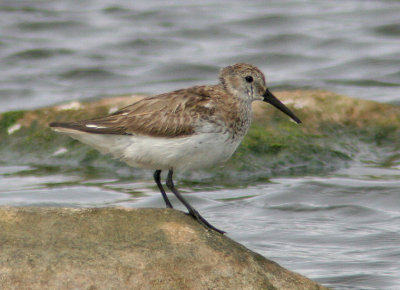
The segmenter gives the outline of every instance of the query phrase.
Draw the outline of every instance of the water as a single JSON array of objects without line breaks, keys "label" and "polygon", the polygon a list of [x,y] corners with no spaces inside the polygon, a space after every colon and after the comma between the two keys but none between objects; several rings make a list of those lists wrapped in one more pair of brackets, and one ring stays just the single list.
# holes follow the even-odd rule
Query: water
[{"label": "water", "polygon": [[324,88],[355,97],[398,103],[400,94],[400,3],[395,1],[319,1],[315,3],[304,1],[204,1],[167,2],[163,1],[85,1],[85,6],[73,1],[9,1],[3,0],[0,5],[0,79],[1,111],[44,106],[74,99],[88,99],[101,96],[139,92],[152,94],[192,85],[215,82],[218,68],[239,61],[254,63],[267,73],[267,78],[272,87]]},{"label": "water", "polygon": [[[31,109],[73,100],[88,100],[111,95],[138,93],[154,94],[197,84],[215,83],[219,67],[236,62],[251,62],[265,71],[272,90],[292,88],[323,88],[358,98],[400,104],[400,3],[396,1],[184,1],[85,1],[85,5],[72,1],[3,1],[0,6],[0,112],[18,109]],[[216,226],[227,231],[229,236],[282,265],[336,289],[400,289],[400,165],[382,166],[366,161],[362,164],[354,164],[349,168],[321,176],[272,178],[269,182],[232,187],[209,184],[192,184],[187,179],[177,183],[193,205]],[[163,201],[152,182],[150,174],[130,179],[91,173],[54,171],[34,165],[0,164],[0,205],[74,206],[81,207],[102,206],[163,207]]]},{"label": "water", "polygon": [[[400,200],[399,196],[400,180],[400,170],[368,167],[354,167],[321,177],[309,176],[298,178],[273,178],[270,183],[255,184],[238,188],[227,188],[208,185],[187,186],[178,182],[178,186],[185,194],[188,200],[192,204],[215,226],[225,230],[231,238],[239,242],[290,269],[301,273],[330,287],[337,289],[397,289],[400,285],[399,277],[400,261]],[[150,178],[143,180],[95,179],[78,173],[66,175],[33,173],[38,169],[25,166],[10,166],[1,168],[0,179],[0,204],[19,206],[58,206],[81,207],[110,206],[143,207],[164,207],[164,202]],[[174,197],[170,196],[171,201],[178,209],[185,210]],[[11,190],[9,184],[14,184]]]}]

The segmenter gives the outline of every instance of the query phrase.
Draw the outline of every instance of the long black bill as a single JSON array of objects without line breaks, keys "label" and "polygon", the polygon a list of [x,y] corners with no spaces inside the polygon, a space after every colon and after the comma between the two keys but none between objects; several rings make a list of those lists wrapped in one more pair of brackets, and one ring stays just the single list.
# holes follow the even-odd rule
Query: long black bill
[{"label": "long black bill", "polygon": [[268,103],[269,103],[283,112],[292,118],[295,122],[300,123],[301,123],[301,120],[290,110],[281,102],[267,89],[264,94],[263,97],[265,98],[262,100]]}]

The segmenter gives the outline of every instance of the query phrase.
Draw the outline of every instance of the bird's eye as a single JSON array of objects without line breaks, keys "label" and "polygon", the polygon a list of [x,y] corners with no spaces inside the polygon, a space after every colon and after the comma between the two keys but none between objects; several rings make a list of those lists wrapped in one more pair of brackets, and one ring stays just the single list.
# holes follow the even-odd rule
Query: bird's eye
[{"label": "bird's eye", "polygon": [[246,75],[245,80],[249,83],[253,82],[253,77],[251,76],[247,76]]}]

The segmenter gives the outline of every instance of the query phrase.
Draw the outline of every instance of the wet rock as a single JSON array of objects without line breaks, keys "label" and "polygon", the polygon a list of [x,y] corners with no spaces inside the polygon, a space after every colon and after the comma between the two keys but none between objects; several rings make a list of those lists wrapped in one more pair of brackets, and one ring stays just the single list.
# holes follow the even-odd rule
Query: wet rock
[{"label": "wet rock", "polygon": [[[222,170],[218,167],[193,174],[186,172],[184,178],[188,181],[203,181],[207,178],[214,183],[230,183],[263,180],[272,176],[320,174],[336,170],[347,166],[352,162],[362,162],[366,160],[371,163],[386,166],[398,166],[400,160],[397,152],[400,148],[400,106],[350,98],[330,92],[316,90],[276,91],[276,96],[300,117],[303,123],[299,125],[294,123],[285,114],[263,102],[254,102],[254,121],[247,135],[238,149]],[[125,176],[143,177],[143,171],[137,170],[133,172],[128,166],[108,156],[104,156],[93,149],[64,135],[53,132],[48,128],[48,123],[55,121],[66,121],[87,119],[106,115],[139,99],[144,96],[127,96],[102,99],[91,102],[72,102],[56,106],[29,111],[6,112],[0,115],[0,161],[9,164],[26,164],[47,167],[52,166],[52,173],[60,170],[58,166],[71,171],[84,168],[95,168],[107,173],[107,177],[120,177],[121,170],[128,171]]]},{"label": "wet rock", "polygon": [[88,209],[52,208],[20,208],[0,207],[0,289],[7,289],[308,289],[327,289],[322,286],[300,275],[286,269],[237,243],[223,235],[207,230],[184,213],[170,209],[133,209],[111,208]]}]

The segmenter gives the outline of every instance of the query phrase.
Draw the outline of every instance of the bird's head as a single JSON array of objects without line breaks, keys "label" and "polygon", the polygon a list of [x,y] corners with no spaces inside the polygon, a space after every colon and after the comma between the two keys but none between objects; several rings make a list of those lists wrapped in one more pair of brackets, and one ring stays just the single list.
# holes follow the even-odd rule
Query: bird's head
[{"label": "bird's head", "polygon": [[251,102],[257,100],[261,100],[271,104],[292,118],[296,123],[301,123],[300,119],[271,93],[267,86],[264,74],[256,67],[252,65],[243,63],[238,63],[224,68],[220,71],[219,78],[221,83],[227,92],[244,100]]}]

